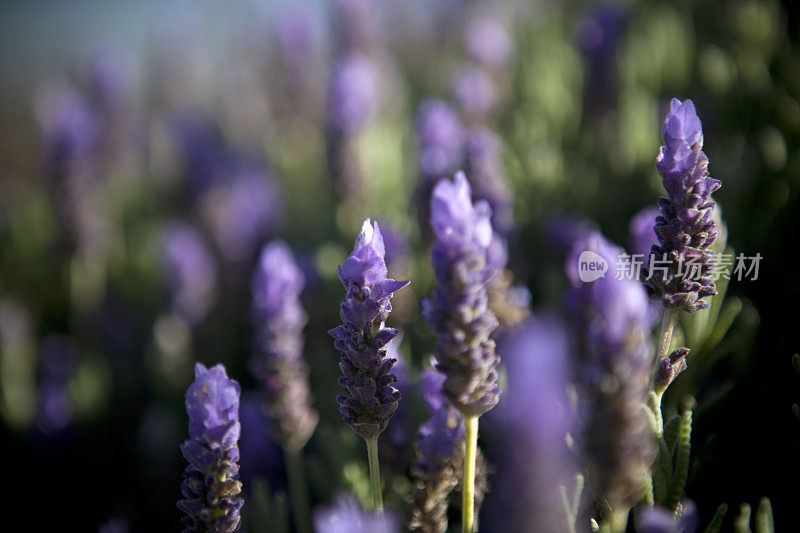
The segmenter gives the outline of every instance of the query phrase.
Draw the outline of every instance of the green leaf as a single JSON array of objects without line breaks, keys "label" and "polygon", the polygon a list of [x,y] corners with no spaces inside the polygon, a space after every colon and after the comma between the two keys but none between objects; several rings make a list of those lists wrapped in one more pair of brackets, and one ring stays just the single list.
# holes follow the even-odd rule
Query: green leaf
[{"label": "green leaf", "polygon": [[752,533],[750,526],[750,520],[751,508],[749,504],[745,503],[740,506],[740,514],[736,519],[734,523],[734,529],[735,533]]},{"label": "green leaf", "polygon": [[727,512],[728,508],[727,504],[723,503],[717,509],[714,515],[705,530],[705,533],[719,533],[721,529],[725,515]]},{"label": "green leaf", "polygon": [[771,504],[769,498],[763,497],[760,502],[756,512],[755,523],[756,533],[774,533],[774,525],[773,514]]},{"label": "green leaf", "polygon": [[742,301],[738,298],[732,297],[726,300],[718,318],[711,332],[708,336],[701,350],[705,353],[712,350],[720,342],[742,310]]},{"label": "green leaf", "polygon": [[288,533],[289,529],[288,514],[288,506],[286,496],[283,491],[277,493],[271,498],[267,482],[262,477],[257,477],[252,481],[251,497],[245,508],[249,511],[242,514],[244,518],[243,531],[251,531],[255,533]]},{"label": "green leaf", "polygon": [[666,423],[664,430],[664,438],[667,448],[670,452],[670,454],[674,453],[675,447],[680,430],[681,416],[675,415]]},{"label": "green leaf", "polygon": [[673,459],[673,475],[668,496],[665,503],[668,508],[674,509],[680,501],[688,475],[691,446],[692,409],[687,407],[682,414],[680,422],[680,429]]}]

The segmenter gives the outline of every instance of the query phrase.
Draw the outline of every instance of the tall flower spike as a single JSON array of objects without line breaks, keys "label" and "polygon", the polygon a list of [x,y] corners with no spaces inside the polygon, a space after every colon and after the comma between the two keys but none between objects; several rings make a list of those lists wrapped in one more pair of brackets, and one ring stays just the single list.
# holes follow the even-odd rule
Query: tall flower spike
[{"label": "tall flower spike", "polygon": [[240,524],[240,510],[244,502],[240,496],[242,482],[238,481],[239,468],[238,464],[239,456],[238,442],[240,434],[239,409],[240,386],[237,382],[228,378],[224,366],[219,364],[209,369],[199,362],[195,367],[195,380],[186,393],[186,407],[189,417],[189,438],[181,447],[182,454],[189,463],[184,473],[185,479],[181,486],[183,498],[177,505],[187,516],[183,517],[184,533],[209,531],[227,533],[235,532]]},{"label": "tall flower spike", "polygon": [[277,440],[290,449],[299,449],[303,447],[316,427],[318,416],[311,406],[312,401],[308,383],[308,368],[302,358],[303,342],[302,331],[307,319],[299,298],[304,285],[304,278],[287,245],[281,241],[276,241],[264,247],[251,286],[253,301],[253,319],[257,330],[256,353],[251,360],[251,369],[261,382],[266,396],[265,407]]},{"label": "tall flower spike", "polygon": [[644,496],[645,482],[655,455],[654,442],[646,405],[653,366],[651,345],[648,340],[654,318],[644,289],[636,280],[617,280],[612,274],[586,283],[580,279],[580,256],[588,251],[598,255],[607,263],[609,272],[614,272],[623,251],[606,240],[600,233],[592,232],[577,240],[567,264],[567,270],[572,286],[567,296],[567,305],[573,315],[583,361],[578,378],[582,403],[580,425],[590,469],[590,481],[597,495],[607,501],[615,517],[625,519],[630,508]]},{"label": "tall flower spike", "polygon": [[342,302],[340,312],[343,324],[329,331],[334,338],[334,345],[342,353],[339,365],[343,375],[338,381],[347,391],[336,398],[345,422],[357,433],[367,440],[377,437],[384,429],[397,407],[400,393],[392,384],[397,380],[391,370],[396,359],[386,356],[386,346],[399,332],[395,329],[385,327],[385,322],[391,310],[390,300],[394,293],[410,282],[387,279],[387,268],[384,261],[385,251],[383,239],[377,224],[367,219],[363,225],[352,252],[339,269],[339,277],[347,291],[346,299]]},{"label": "tall flower spike", "polygon": [[[710,277],[714,268],[713,254],[709,248],[718,235],[713,217],[715,203],[710,195],[722,186],[720,182],[708,175],[708,158],[702,150],[703,144],[702,126],[691,100],[682,101],[673,99],[661,131],[665,144],[660,149],[656,165],[668,197],[657,200],[661,213],[656,220],[654,229],[659,241],[652,249],[653,256],[648,267],[650,278],[647,282],[650,291],[662,298],[664,307],[682,309],[690,313],[711,305],[700,298],[717,294],[715,283]],[[668,261],[664,268],[655,264],[664,258]]]},{"label": "tall flower spike", "polygon": [[425,306],[425,313],[431,327],[437,335],[437,369],[445,375],[443,390],[447,398],[466,416],[479,416],[497,404],[500,394],[497,372],[499,357],[495,352],[495,343],[490,337],[499,324],[488,305],[487,284],[496,273],[496,269],[487,264],[487,254],[492,239],[491,212],[485,200],[472,204],[469,184],[464,174],[460,171],[453,182],[447,179],[440,181],[434,189],[431,204],[431,223],[436,239],[432,252],[432,261],[436,282],[435,294]]}]

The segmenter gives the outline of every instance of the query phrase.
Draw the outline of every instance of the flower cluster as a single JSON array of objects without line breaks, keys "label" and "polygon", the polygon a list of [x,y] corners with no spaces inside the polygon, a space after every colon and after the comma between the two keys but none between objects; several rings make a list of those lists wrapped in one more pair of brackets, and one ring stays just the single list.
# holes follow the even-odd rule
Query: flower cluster
[{"label": "flower cluster", "polygon": [[487,264],[487,254],[492,240],[491,213],[485,200],[472,204],[469,184],[464,174],[459,171],[454,181],[442,180],[434,189],[431,204],[431,226],[437,239],[432,250],[432,263],[436,280],[436,288],[432,299],[427,303],[425,312],[430,325],[437,335],[437,369],[445,375],[443,390],[448,399],[466,416],[479,416],[499,402],[500,388],[497,382],[497,368],[499,361],[491,335],[499,323],[488,306],[487,285],[497,271]]},{"label": "flower cluster", "polygon": [[366,439],[377,437],[385,428],[399,401],[399,392],[392,384],[397,380],[391,370],[396,359],[386,356],[386,346],[399,332],[395,329],[385,327],[385,322],[391,310],[391,298],[395,292],[406,286],[410,282],[387,279],[388,271],[384,261],[385,251],[383,239],[377,224],[367,219],[363,224],[353,251],[339,268],[339,277],[347,292],[346,299],[341,303],[340,313],[343,324],[329,331],[334,338],[334,345],[342,354],[339,366],[343,374],[339,381],[347,392],[337,397],[344,420],[353,430]]},{"label": "flower cluster", "polygon": [[667,257],[669,264],[666,273],[656,272],[647,283],[651,291],[662,298],[665,307],[682,309],[688,312],[706,308],[711,305],[700,298],[717,294],[715,283],[708,278],[714,268],[713,253],[708,249],[717,237],[716,223],[713,218],[715,203],[710,195],[722,186],[719,181],[710,177],[708,173],[708,159],[703,150],[703,134],[701,124],[691,100],[682,101],[673,99],[662,129],[662,136],[666,145],[660,148],[656,166],[668,195],[659,199],[658,204],[661,214],[656,220],[654,229],[659,241],[652,249],[655,258]]},{"label": "flower cluster", "polygon": [[266,396],[265,401],[266,412],[277,440],[290,448],[299,449],[304,445],[316,427],[319,415],[312,409],[308,381],[308,368],[302,357],[303,343],[302,331],[307,319],[299,299],[304,283],[303,274],[297,266],[287,245],[281,241],[276,241],[264,247],[251,286],[253,301],[253,318],[257,332],[255,354],[251,360],[251,371],[259,378]]},{"label": "flower cluster", "polygon": [[186,515],[183,520],[185,533],[208,531],[231,533],[238,529],[240,522],[240,510],[244,502],[240,496],[242,482],[238,481],[239,439],[240,434],[239,409],[240,386],[237,382],[228,378],[224,367],[220,364],[209,369],[197,362],[195,369],[195,380],[186,393],[186,407],[189,417],[189,438],[180,448],[189,465],[184,472],[185,479],[180,488],[184,499],[178,502],[178,506]]}]

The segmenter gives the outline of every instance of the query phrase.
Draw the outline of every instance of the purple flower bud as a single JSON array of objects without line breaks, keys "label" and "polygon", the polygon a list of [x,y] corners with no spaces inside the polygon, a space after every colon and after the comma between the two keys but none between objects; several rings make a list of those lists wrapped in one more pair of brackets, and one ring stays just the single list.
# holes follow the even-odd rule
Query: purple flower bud
[{"label": "purple flower bud", "polygon": [[318,415],[311,407],[312,398],[309,391],[308,376],[309,370],[302,357],[303,343],[302,331],[307,319],[300,302],[300,294],[304,285],[304,278],[287,245],[281,241],[276,241],[264,247],[252,281],[253,317],[257,333],[256,352],[251,361],[251,369],[262,384],[265,395],[265,405],[276,439],[284,445],[294,449],[302,448],[316,427]]},{"label": "purple flower bud", "polygon": [[353,497],[340,497],[332,506],[321,509],[317,509],[314,513],[314,528],[317,533],[395,533],[399,532],[397,519],[391,511],[383,514],[363,510]]},{"label": "purple flower bud", "polygon": [[669,356],[665,357],[660,361],[655,378],[654,389],[657,394],[662,394],[670,384],[681,372],[687,368],[686,358],[690,352],[689,348],[681,347],[673,351]]},{"label": "purple flower bud", "polygon": [[167,226],[162,235],[162,260],[165,273],[172,295],[172,310],[189,324],[194,325],[203,320],[212,304],[216,287],[216,277],[217,271],[215,261],[207,247],[204,238],[193,226],[181,221],[174,221]]},{"label": "purple flower bud", "polygon": [[666,146],[661,146],[656,166],[669,197],[659,199],[658,204],[661,214],[657,217],[654,228],[660,244],[652,249],[656,260],[667,259],[666,269],[651,263],[645,270],[650,270],[650,279],[646,282],[650,291],[661,297],[665,308],[678,308],[690,312],[709,307],[709,302],[700,299],[716,294],[716,285],[710,277],[714,268],[713,252],[709,248],[717,236],[716,224],[713,218],[715,203],[710,195],[722,185],[708,174],[708,159],[702,150],[703,144],[702,127],[691,100],[682,101],[673,99],[661,131]]},{"label": "purple flower bud", "polygon": [[213,531],[232,533],[238,529],[240,522],[240,510],[243,504],[242,498],[238,496],[241,491],[241,483],[238,479],[238,465],[239,455],[238,442],[240,434],[239,411],[240,386],[237,382],[228,378],[224,366],[219,364],[209,369],[198,362],[195,367],[195,380],[186,391],[186,407],[189,417],[189,437],[180,448],[189,465],[184,472],[185,479],[180,488],[184,499],[178,502],[178,507],[187,515],[182,519],[186,532]]},{"label": "purple flower bud", "polygon": [[[590,481],[599,497],[604,498],[614,511],[627,511],[642,498],[646,478],[655,455],[654,441],[646,410],[646,405],[653,365],[649,336],[654,317],[643,286],[635,280],[617,279],[614,275],[622,250],[609,242],[599,233],[590,233],[576,242],[567,264],[567,271],[572,287],[567,296],[567,305],[573,315],[582,359],[579,378],[581,403],[581,434],[584,440],[584,450],[590,464]],[[587,251],[598,256],[608,264],[608,270],[604,277],[588,281],[581,281],[579,257]]]},{"label": "purple flower bud", "polygon": [[487,264],[487,254],[493,235],[488,204],[484,201],[472,204],[470,187],[465,175],[459,171],[454,181],[445,179],[436,184],[431,202],[431,225],[436,238],[432,251],[432,261],[436,282],[435,294],[426,305],[427,320],[437,336],[436,367],[446,377],[443,385],[444,395],[465,415],[478,416],[492,408],[499,401],[500,389],[496,379],[499,357],[495,352],[495,343],[490,337],[499,324],[488,306],[487,284],[497,272]]},{"label": "purple flower bud", "polygon": [[496,19],[487,17],[477,17],[467,23],[464,30],[464,41],[466,50],[472,59],[491,68],[498,68],[503,66],[510,58],[514,50],[513,44],[506,28]]},{"label": "purple flower bud", "polygon": [[337,398],[345,422],[365,439],[376,437],[384,430],[398,403],[400,394],[394,385],[396,378],[391,369],[396,359],[386,356],[386,345],[400,332],[384,326],[391,309],[390,300],[394,293],[410,283],[387,279],[387,270],[384,259],[385,248],[378,224],[366,219],[351,254],[339,268],[339,277],[347,291],[346,299],[341,304],[341,316],[343,324],[329,331],[334,338],[334,345],[342,354],[339,366],[343,374],[339,381],[347,392]]}]

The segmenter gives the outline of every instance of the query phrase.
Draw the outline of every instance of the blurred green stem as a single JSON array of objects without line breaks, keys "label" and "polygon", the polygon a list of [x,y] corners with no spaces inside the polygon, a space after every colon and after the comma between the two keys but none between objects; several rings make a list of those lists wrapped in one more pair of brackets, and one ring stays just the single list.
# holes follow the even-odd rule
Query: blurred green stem
[{"label": "blurred green stem", "polygon": [[311,528],[309,520],[310,514],[306,483],[303,468],[302,449],[297,449],[284,447],[284,455],[286,462],[287,475],[291,502],[292,511],[296,528],[299,533],[311,533]]},{"label": "blurred green stem", "polygon": [[465,448],[463,474],[463,487],[462,494],[463,498],[462,505],[462,533],[472,533],[474,529],[474,503],[475,481],[475,472],[478,430],[478,416],[465,416]]},{"label": "blurred green stem", "polygon": [[381,488],[378,453],[378,437],[376,436],[366,440],[368,452],[368,457],[371,483],[372,487],[374,508],[380,513],[383,513],[383,506]]}]

